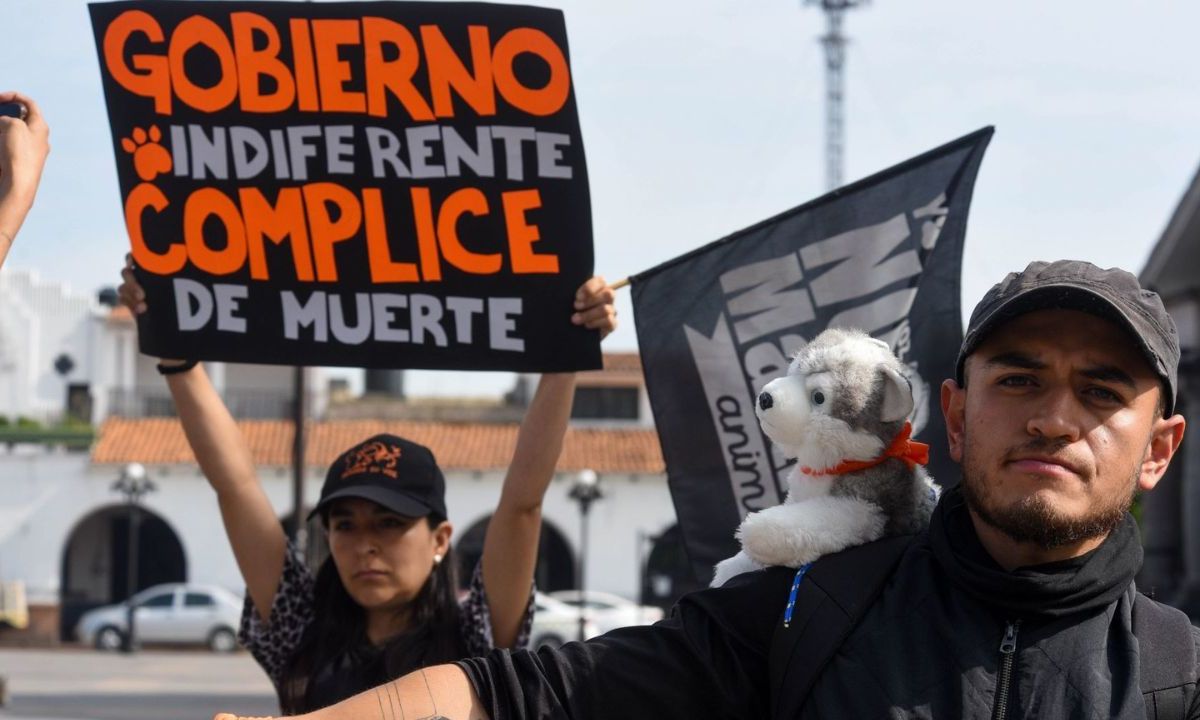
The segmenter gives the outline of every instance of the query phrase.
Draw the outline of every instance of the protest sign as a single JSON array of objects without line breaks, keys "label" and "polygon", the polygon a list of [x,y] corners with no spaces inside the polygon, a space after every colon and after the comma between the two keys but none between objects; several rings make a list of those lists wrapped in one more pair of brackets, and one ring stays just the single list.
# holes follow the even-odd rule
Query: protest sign
[{"label": "protest sign", "polygon": [[567,372],[600,367],[598,336],[569,322],[575,289],[592,274],[593,257],[587,176],[561,11],[476,3],[157,2],[90,4],[131,249],[151,309],[141,320],[141,350],[158,356],[271,363]]},{"label": "protest sign", "polygon": [[747,513],[780,503],[790,466],[761,430],[754,411],[756,394],[769,381],[785,373],[791,356],[826,327],[855,327],[888,342],[908,368],[916,403],[912,421],[916,438],[931,445],[931,474],[945,486],[956,482],[954,466],[949,462],[939,403],[940,383],[951,376],[961,338],[960,273],[963,240],[975,176],[993,129],[986,128],[631,278],[637,333],[651,403],[666,462],[669,483],[683,537],[696,575],[707,583],[715,563],[737,552],[734,530]]}]

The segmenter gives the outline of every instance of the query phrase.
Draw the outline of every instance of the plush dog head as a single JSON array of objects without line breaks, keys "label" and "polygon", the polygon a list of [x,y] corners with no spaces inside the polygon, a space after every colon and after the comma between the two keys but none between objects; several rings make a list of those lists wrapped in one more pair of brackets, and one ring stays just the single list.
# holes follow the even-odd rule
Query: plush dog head
[{"label": "plush dog head", "polygon": [[885,343],[857,330],[831,329],[820,334],[795,356],[786,375],[767,384],[758,395],[756,413],[765,432],[787,456],[796,458],[800,465],[817,468],[833,466],[844,460],[869,460],[875,458],[898,434],[913,408],[912,390],[902,371],[903,366]]}]

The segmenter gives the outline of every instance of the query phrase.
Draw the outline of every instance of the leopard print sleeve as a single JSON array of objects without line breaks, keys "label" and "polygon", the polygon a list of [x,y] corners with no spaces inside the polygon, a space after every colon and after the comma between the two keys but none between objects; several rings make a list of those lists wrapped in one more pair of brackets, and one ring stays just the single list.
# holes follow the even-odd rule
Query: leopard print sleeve
[{"label": "leopard print sleeve", "polygon": [[[468,653],[468,657],[478,657],[486,654],[495,648],[490,613],[483,581],[481,564],[476,564],[469,587],[468,593],[461,605],[461,629]],[[531,585],[529,600],[513,649],[525,649],[529,643],[535,610],[534,596],[537,586]]]},{"label": "leopard print sleeve", "polygon": [[262,621],[249,594],[246,595],[239,630],[239,639],[277,686],[286,663],[297,646],[304,631],[314,618],[313,606],[314,578],[304,563],[298,550],[289,539],[287,546],[282,576],[272,604],[268,624]]}]

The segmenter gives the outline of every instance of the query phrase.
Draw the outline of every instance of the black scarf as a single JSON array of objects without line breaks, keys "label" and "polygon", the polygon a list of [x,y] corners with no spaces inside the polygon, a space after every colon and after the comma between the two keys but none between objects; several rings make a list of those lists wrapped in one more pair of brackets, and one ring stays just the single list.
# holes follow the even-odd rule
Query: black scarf
[{"label": "black scarf", "polygon": [[977,600],[1011,614],[1026,616],[1056,617],[1096,609],[1114,602],[1129,586],[1142,563],[1143,553],[1137,526],[1132,516],[1127,513],[1123,521],[1095,550],[1076,558],[1006,571],[993,560],[978,539],[960,488],[956,487],[944,493],[931,518],[929,536],[935,557],[952,581]]}]

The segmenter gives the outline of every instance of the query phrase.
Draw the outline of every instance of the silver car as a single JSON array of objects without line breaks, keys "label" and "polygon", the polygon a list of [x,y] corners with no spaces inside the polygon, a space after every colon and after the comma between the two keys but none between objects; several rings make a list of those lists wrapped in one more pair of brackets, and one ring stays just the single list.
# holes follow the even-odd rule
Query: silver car
[{"label": "silver car", "polygon": [[[535,611],[531,629],[530,648],[535,649],[542,646],[558,647],[566,642],[578,639],[579,631],[580,610],[572,607],[548,595],[538,592],[535,595]],[[585,640],[597,636],[600,632],[595,622],[585,618],[583,631]]]},{"label": "silver car", "polygon": [[[134,595],[136,640],[140,643],[204,644],[215,652],[231,652],[237,648],[236,629],[241,616],[242,600],[228,590],[213,586],[174,583],[154,586]],[[94,645],[97,649],[111,651],[121,648],[127,629],[128,602],[93,609],[84,614],[75,626],[76,637],[83,643]]]}]

